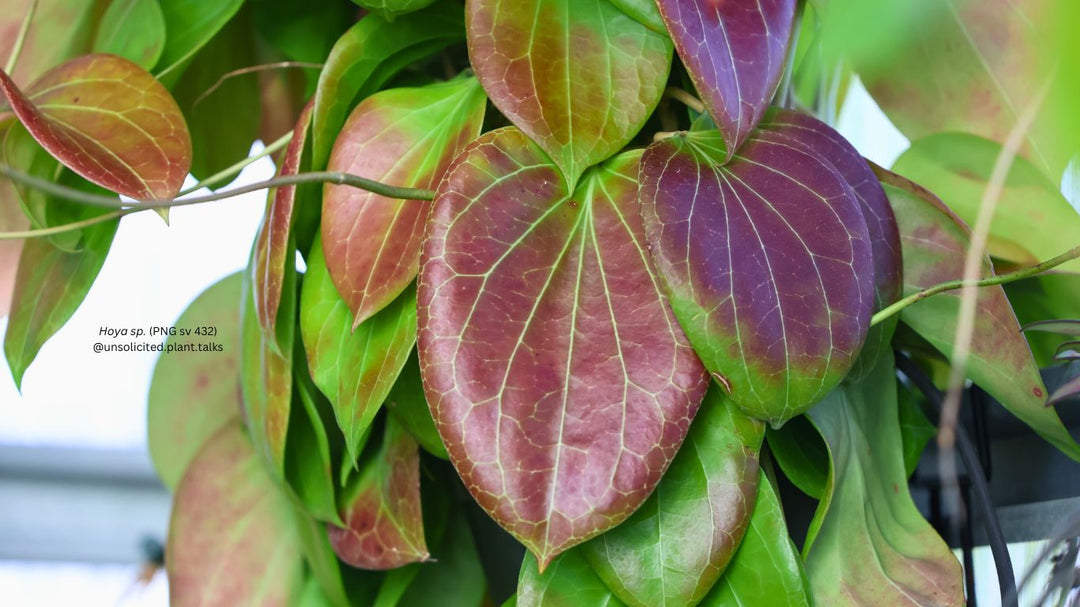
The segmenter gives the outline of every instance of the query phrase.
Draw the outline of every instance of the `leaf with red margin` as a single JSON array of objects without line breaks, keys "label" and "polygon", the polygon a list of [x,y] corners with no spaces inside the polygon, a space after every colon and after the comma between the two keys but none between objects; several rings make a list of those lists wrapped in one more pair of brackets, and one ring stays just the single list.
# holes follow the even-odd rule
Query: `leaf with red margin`
[{"label": "leaf with red margin", "polygon": [[[242,278],[237,272],[214,284],[193,301],[173,325],[179,327],[215,327],[218,331],[215,341],[222,344],[224,351],[201,353],[195,356],[160,354],[154,370],[147,401],[147,441],[152,462],[164,485],[171,490],[175,488],[188,464],[206,441],[226,424],[238,418],[242,410],[239,363],[240,329],[239,306],[242,296]],[[167,338],[165,344],[190,343],[192,338],[175,335]]]},{"label": "leaf with red margin", "polygon": [[684,444],[653,494],[629,519],[579,548],[595,572],[620,599],[632,607],[652,607],[658,605],[695,605],[707,594],[721,576],[739,547],[755,508],[759,477],[758,454],[765,431],[764,424],[746,417],[730,403],[724,401],[720,387],[715,385],[707,393]]},{"label": "leaf with red margin", "polygon": [[[1045,406],[1046,389],[1010,303],[1001,287],[996,285],[979,288],[971,348],[967,368],[968,376],[1040,435],[1070,457],[1080,461],[1080,446],[1073,440],[1054,409]],[[910,295],[939,283],[962,278],[964,262],[970,239],[970,229],[934,195],[917,184],[883,169],[874,168],[892,205],[898,222],[903,246],[905,295]],[[951,357],[959,314],[960,290],[929,297],[904,309],[900,319],[944,354]],[[984,275],[993,275],[988,258],[984,263]]]},{"label": "leaf with red margin", "polygon": [[680,134],[652,144],[642,157],[640,198],[646,233],[660,274],[666,284],[674,312],[706,367],[729,392],[733,402],[751,416],[778,425],[811,407],[842,380],[859,354],[866,335],[874,299],[874,268],[869,235],[856,195],[840,173],[797,128],[756,131],[726,166],[721,134],[715,131]]},{"label": "leaf with red margin", "polygon": [[[480,133],[487,101],[477,79],[469,77],[423,87],[393,89],[379,92],[363,101],[352,113],[336,140],[327,168],[331,171],[340,171],[399,186],[427,189],[434,188],[455,156]],[[325,259],[335,286],[350,306],[354,329],[395,299],[414,279],[418,270],[421,240],[430,212],[430,202],[390,199],[357,188],[327,184],[323,196],[322,232]]]},{"label": "leaf with red margin", "polygon": [[87,55],[67,62],[49,71],[30,86],[24,95],[6,73],[0,71],[0,89],[18,118],[42,146],[65,165],[89,181],[123,195],[138,199],[167,199],[177,195],[191,164],[191,142],[183,116],[169,92],[145,70],[125,59],[111,55]]},{"label": "leaf with red margin", "polygon": [[420,493],[419,448],[415,440],[388,416],[380,451],[365,464],[358,481],[341,512],[346,527],[328,526],[331,545],[340,558],[354,567],[372,570],[387,570],[426,560],[430,556],[425,542]]},{"label": "leaf with red margin", "polygon": [[203,446],[178,485],[173,504],[165,559],[169,582],[170,604],[175,607],[276,606],[287,606],[303,582],[303,561],[291,503],[275,484],[260,462],[248,438],[238,424],[227,424]]},{"label": "leaf with red margin", "polygon": [[[265,215],[256,238],[252,280],[254,292],[256,313],[263,332],[271,339],[273,347],[277,348],[276,338],[278,310],[280,304],[287,263],[294,262],[295,247],[290,247],[290,233],[293,221],[293,212],[298,186],[285,186],[272,191]],[[281,161],[277,176],[291,176],[299,173],[310,121],[313,102],[309,102],[300,115],[294,128],[292,137]]]},{"label": "leaf with red margin", "polygon": [[320,241],[316,240],[308,259],[308,267],[302,290],[300,308],[300,325],[312,378],[316,385],[331,402],[338,425],[344,435],[351,463],[358,458],[371,423],[390,392],[408,358],[416,339],[416,308],[415,291],[409,287],[388,306],[354,330],[351,315],[346,304],[334,287],[327,270]]},{"label": "leaf with red margin", "polygon": [[669,76],[672,48],[670,39],[646,27],[605,0],[470,0],[465,8],[469,50],[472,66],[495,106],[552,158],[572,187],[587,167],[603,161],[622,148],[637,134],[660,99]]},{"label": "leaf with red margin", "polygon": [[795,0],[760,0],[754,3],[726,0],[657,0],[657,5],[670,33],[676,49],[712,117],[721,131],[726,146],[725,161],[735,153],[763,116],[780,81],[784,66],[795,14]]},{"label": "leaf with red margin", "polygon": [[559,553],[620,523],[650,495],[683,440],[707,386],[705,372],[672,315],[646,250],[636,199],[638,152],[626,153],[589,172],[575,191],[570,192],[557,167],[519,129],[505,128],[483,135],[457,158],[439,188],[424,247],[419,288],[420,359],[426,394],[439,432],[457,470],[474,497],[491,516],[537,555],[542,569]]}]

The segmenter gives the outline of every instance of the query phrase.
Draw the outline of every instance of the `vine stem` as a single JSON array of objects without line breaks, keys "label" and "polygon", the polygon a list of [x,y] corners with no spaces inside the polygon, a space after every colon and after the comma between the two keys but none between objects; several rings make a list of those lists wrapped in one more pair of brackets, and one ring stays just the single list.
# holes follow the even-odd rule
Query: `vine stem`
[{"label": "vine stem", "polygon": [[15,232],[0,232],[0,241],[7,240],[15,240],[55,235],[80,229],[109,221],[137,212],[151,209],[134,208],[130,209],[122,209],[76,222],[49,227]]},{"label": "vine stem", "polygon": [[223,85],[229,79],[238,76],[248,74],[279,69],[299,68],[314,69],[322,69],[325,64],[319,63],[292,61],[277,62],[246,67],[233,70],[222,75],[217,80],[212,86],[201,94],[192,104],[193,108],[197,106],[204,100]]},{"label": "vine stem", "polygon": [[240,173],[244,168],[265,157],[272,155],[286,146],[292,139],[293,131],[291,130],[284,135],[266,147],[256,155],[248,157],[180,192],[177,197],[182,197],[203,188],[208,188]]},{"label": "vine stem", "polygon": [[25,42],[26,37],[38,5],[38,0],[32,0],[18,34],[10,55],[6,64],[4,70],[9,76],[12,76]]},{"label": "vine stem", "polygon": [[694,111],[700,114],[705,113],[706,109],[702,101],[695,97],[690,93],[683,89],[676,87],[667,87],[664,92],[663,97],[673,99],[682,103]]},{"label": "vine stem", "polygon": [[870,322],[871,327],[880,323],[918,301],[943,292],[969,287],[983,287],[1004,284],[1042,273],[1074,259],[1080,258],[1080,245],[1055,257],[1037,264],[1008,273],[977,280],[966,280],[962,279],[944,282],[925,289],[897,301],[873,315]]}]

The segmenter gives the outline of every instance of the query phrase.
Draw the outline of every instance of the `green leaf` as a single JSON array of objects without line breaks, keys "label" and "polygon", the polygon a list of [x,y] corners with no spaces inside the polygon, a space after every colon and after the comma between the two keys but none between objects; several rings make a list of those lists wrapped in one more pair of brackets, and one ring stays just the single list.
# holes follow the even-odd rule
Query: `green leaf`
[{"label": "green leaf", "polygon": [[535,557],[530,553],[526,554],[520,570],[516,603],[516,607],[626,607],[608,588],[592,569],[579,549],[570,549],[552,560],[544,572],[540,573]]},{"label": "green leaf", "polygon": [[[9,319],[4,342],[4,351],[16,385],[20,386],[23,375],[44,343],[66,323],[85,298],[104,262],[119,222],[112,220],[84,229],[81,251],[73,253],[65,252],[57,248],[46,239],[35,238],[25,241],[19,260]],[[103,192],[97,188],[90,188],[99,194]]]},{"label": "green leaf", "polygon": [[[1003,285],[1005,291],[1021,325],[1025,327],[1037,322],[1044,321],[1055,322],[1059,319],[1080,319],[1080,275],[1068,273],[1046,273]],[[1037,365],[1044,367],[1056,364],[1055,356],[1063,338],[1055,333],[1028,330],[1023,333],[1032,349]]]},{"label": "green leaf", "polygon": [[794,485],[809,496],[819,500],[826,489],[828,479],[829,459],[827,447],[818,431],[805,416],[797,416],[779,428],[768,428],[766,435],[770,452],[783,473]]},{"label": "green leaf", "polygon": [[346,32],[334,46],[325,62],[316,91],[313,118],[313,170],[325,167],[333,144],[349,112],[359,100],[379,90],[390,78],[407,65],[464,38],[464,26],[460,7],[451,2],[440,2],[409,17],[389,22],[375,15],[368,15]]},{"label": "green leaf", "polygon": [[[159,477],[168,489],[175,489],[189,463],[205,442],[221,428],[239,417],[242,409],[239,368],[240,344],[239,304],[242,300],[242,276],[237,272],[212,285],[190,304],[173,326],[189,330],[201,327],[215,327],[218,333],[212,340],[222,345],[224,351],[193,354],[178,352],[160,354],[153,373],[148,399],[147,431],[150,456]],[[200,342],[204,340],[190,336],[170,335],[165,341],[166,348],[173,344]]]},{"label": "green leaf", "polygon": [[549,155],[573,190],[585,169],[604,160],[620,150],[637,134],[659,101],[667,81],[673,47],[669,38],[639,23],[606,0],[474,0],[466,6],[469,51],[473,68],[495,106]]},{"label": "green leaf", "polygon": [[438,548],[433,550],[431,561],[414,565],[418,569],[418,573],[396,604],[396,607],[428,607],[434,605],[441,607],[478,607],[484,604],[487,584],[468,522],[461,507],[455,507]]},{"label": "green leaf", "polygon": [[405,364],[416,340],[416,297],[414,288],[407,289],[388,306],[354,330],[351,312],[331,281],[323,255],[321,241],[317,240],[308,258],[308,266],[300,302],[300,328],[314,382],[330,400],[339,426],[345,436],[350,461],[356,461],[360,454],[363,438]]},{"label": "green leaf", "polygon": [[448,459],[449,455],[439,436],[423,390],[420,367],[417,354],[414,349],[386,398],[385,406],[389,414],[410,433],[427,452],[442,459]]},{"label": "green leaf", "polygon": [[436,0],[353,0],[357,5],[370,10],[390,20],[400,15],[416,11],[424,8],[432,4]]},{"label": "green leaf", "polygon": [[[330,2],[303,3],[292,0],[251,0],[259,35],[289,60],[302,62],[321,63],[326,60],[335,42],[354,22],[357,10],[346,0],[337,0]],[[312,88],[308,93],[312,93],[317,74],[310,81]]]},{"label": "green leaf", "polygon": [[[1008,300],[999,285],[979,288],[967,375],[1034,430],[1073,459],[1080,460],[1080,446],[1073,440],[1054,409],[1045,407],[1046,390],[1033,357]],[[938,199],[922,187],[894,174],[878,169],[878,173],[895,212],[901,235],[904,264],[904,294],[909,295],[939,283],[962,278],[964,260],[970,241],[969,228]],[[951,291],[927,298],[902,310],[901,320],[945,355],[951,357],[960,307],[960,291]],[[987,259],[984,263],[984,275],[993,275]]]},{"label": "green leaf", "polygon": [[98,26],[93,48],[93,52],[114,54],[125,58],[148,70],[156,65],[164,49],[166,36],[164,15],[158,0],[111,0]]},{"label": "green leaf", "polygon": [[[821,501],[804,548],[806,567],[816,603],[827,605],[962,605],[964,601],[962,571],[955,556],[917,509],[909,494],[897,410],[895,365],[891,352],[884,352],[872,371],[863,380],[844,384],[808,413],[828,443],[832,465],[828,493]],[[902,213],[896,213],[902,224]]]},{"label": "green leaf", "polygon": [[90,52],[103,6],[102,0],[5,0],[0,16],[0,56],[5,62],[10,56],[22,25],[32,5],[37,5],[12,79],[21,84],[30,83],[48,70],[70,59]]},{"label": "green leaf", "polygon": [[769,606],[810,607],[813,603],[809,581],[797,549],[791,539],[785,522],[783,510],[775,488],[767,475],[762,475],[755,506],[748,528],[733,559],[720,579],[705,598],[698,604],[702,607],[741,606]]},{"label": "green leaf", "polygon": [[177,607],[200,606],[289,606],[303,583],[303,562],[300,556],[300,544],[293,518],[293,507],[262,466],[249,440],[238,424],[228,424],[206,443],[192,462],[179,484],[174,498],[165,558],[169,581],[170,605]]},{"label": "green leaf", "polygon": [[[1019,264],[1029,265],[1057,256],[1080,242],[1080,215],[1061,194],[1060,187],[1049,181],[1031,164],[1018,156],[1010,166],[992,221],[989,234],[988,251],[991,256]],[[976,136],[958,133],[941,133],[916,140],[896,161],[892,170],[916,182],[933,192],[966,223],[974,225],[996,161],[1002,150],[1002,145]],[[1080,271],[1080,260],[1074,260],[1060,266],[1060,270]]]},{"label": "green leaf", "polygon": [[646,26],[650,29],[660,34],[667,35],[667,29],[665,24],[654,0],[610,0],[614,5],[633,19]]},{"label": "green leaf", "polygon": [[[349,599],[350,594],[358,601],[373,595],[382,581],[382,574],[375,572],[361,572],[343,568],[329,541],[325,523],[317,521],[304,509],[294,506],[293,513],[300,544],[300,549],[312,578],[316,580],[324,598],[337,607],[348,607],[353,604]],[[347,588],[346,579],[351,583]]]},{"label": "green leaf", "polygon": [[925,447],[929,441],[937,436],[937,429],[924,413],[919,401],[920,397],[909,388],[900,387],[898,401],[898,409],[901,440],[907,478],[911,477],[918,465]]},{"label": "green leaf", "polygon": [[[309,379],[301,345],[297,341],[294,359],[297,366],[294,377],[296,377],[294,403],[298,400],[301,406],[292,408],[284,456],[285,460],[285,478],[307,511],[316,519],[337,524],[343,524],[337,511],[333,465],[329,441],[322,411],[331,408]],[[327,412],[328,423],[333,423],[332,416]]]},{"label": "green leaf", "polygon": [[[483,90],[475,78],[467,77],[422,87],[385,90],[368,97],[355,108],[335,142],[327,169],[359,175],[379,182],[408,187],[430,189],[437,186],[454,157],[481,132],[486,101]],[[418,270],[422,238],[432,207],[428,202],[389,199],[351,186],[325,185],[321,226],[325,259],[333,282],[347,302],[354,316],[354,327],[361,324],[400,295],[414,280]]]},{"label": "green leaf", "polygon": [[696,605],[720,577],[738,548],[749,523],[758,491],[758,454],[764,434],[764,424],[744,416],[732,403],[724,401],[720,387],[714,386],[707,394],[683,445],[651,497],[625,522],[579,547],[595,572],[622,601],[633,607]]},{"label": "green leaf", "polygon": [[216,35],[237,12],[243,4],[243,0],[217,0],[209,2],[205,0],[158,0],[162,9],[166,30],[165,44],[155,70],[157,78],[170,88],[174,85],[191,58]]},{"label": "green leaf", "polygon": [[24,94],[4,72],[0,71],[0,89],[18,118],[45,149],[67,167],[93,183],[132,198],[171,198],[179,191],[191,163],[191,142],[182,114],[168,91],[142,68],[120,57],[99,54],[79,57],[52,69],[27,88]]},{"label": "green leaf", "polygon": [[340,558],[354,567],[375,570],[385,570],[427,560],[430,556],[425,540],[421,506],[418,446],[414,439],[388,417],[379,451],[366,461],[357,481],[351,488],[342,508],[345,526],[330,526],[328,530],[331,544]]},{"label": "green leaf", "polygon": [[1061,319],[1057,320],[1049,320],[1033,322],[1026,325],[1021,329],[1028,332],[1033,331],[1048,332],[1063,336],[1076,337],[1080,337],[1080,319]]}]

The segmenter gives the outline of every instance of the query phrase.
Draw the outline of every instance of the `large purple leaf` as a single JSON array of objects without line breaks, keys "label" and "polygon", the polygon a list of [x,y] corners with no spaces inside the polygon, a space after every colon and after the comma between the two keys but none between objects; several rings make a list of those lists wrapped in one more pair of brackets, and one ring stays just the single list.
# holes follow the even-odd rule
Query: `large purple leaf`
[{"label": "large purple leaf", "polygon": [[660,99],[667,81],[672,49],[670,39],[628,16],[606,0],[469,0],[465,11],[470,57],[477,75],[495,106],[545,151],[573,186],[584,170],[617,152],[636,135]]},{"label": "large purple leaf", "polygon": [[[967,375],[1042,436],[1072,458],[1080,461],[1080,446],[1073,440],[1054,409],[1045,406],[1047,392],[1028,344],[1021,332],[1016,316],[1002,288],[997,285],[979,288]],[[933,194],[911,181],[879,168],[877,173],[896,213],[903,245],[905,296],[939,283],[962,278],[965,254],[970,244],[970,232],[967,226]],[[903,321],[944,354],[952,356],[960,306],[960,291],[952,291],[927,298],[905,309],[900,317]],[[994,270],[986,258],[983,273],[989,276]]]},{"label": "large purple leaf", "polygon": [[726,146],[725,159],[730,158],[764,115],[782,75],[795,13],[795,0],[760,0],[754,3],[726,0],[657,0],[661,14],[670,32],[677,51],[702,97],[709,112],[721,131]]},{"label": "large purple leaf", "polygon": [[671,313],[648,256],[636,203],[638,153],[625,154],[590,172],[576,190],[570,193],[557,167],[520,131],[509,127],[482,136],[455,161],[439,189],[424,250],[419,289],[420,357],[426,392],[441,437],[464,482],[480,505],[538,556],[542,569],[558,553],[621,522],[651,493],[684,438],[706,388],[706,375]]},{"label": "large purple leaf", "polygon": [[679,134],[651,145],[640,162],[642,214],[651,251],[670,294],[674,312],[703,362],[736,404],[751,416],[779,424],[811,407],[846,375],[863,345],[874,303],[874,266],[869,236],[857,196],[831,162],[812,148],[814,141],[797,128],[757,131],[725,166],[723,141],[716,131]]}]

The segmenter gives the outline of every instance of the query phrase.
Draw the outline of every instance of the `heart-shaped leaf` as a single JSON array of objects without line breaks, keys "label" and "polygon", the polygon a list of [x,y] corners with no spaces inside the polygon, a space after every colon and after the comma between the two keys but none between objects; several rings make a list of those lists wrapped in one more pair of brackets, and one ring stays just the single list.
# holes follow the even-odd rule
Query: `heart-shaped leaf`
[{"label": "heart-shaped leaf", "polygon": [[[210,436],[240,416],[242,408],[239,367],[240,335],[239,304],[242,300],[242,280],[240,274],[233,274],[210,287],[191,303],[174,325],[181,328],[214,327],[219,331],[214,341],[222,344],[223,351],[187,356],[182,353],[164,353],[160,355],[154,371],[147,403],[147,427],[149,452],[158,475],[167,488],[174,489],[191,460]],[[193,342],[190,336],[170,335],[165,344]]]},{"label": "heart-shaped leaf", "polygon": [[[254,293],[256,314],[262,329],[276,347],[277,318],[286,270],[286,264],[295,262],[295,248],[289,246],[293,217],[293,211],[297,193],[297,186],[285,186],[272,191],[264,218],[256,239],[252,281]],[[279,176],[299,174],[313,106],[309,103],[302,112],[295,126],[291,140],[280,162]]]},{"label": "heart-shaped leaf", "polygon": [[158,0],[163,14],[166,29],[165,44],[160,56],[155,73],[161,81],[170,87],[175,83],[194,55],[216,35],[236,14],[243,4],[243,0],[219,0],[212,2],[201,0]]},{"label": "heart-shaped leaf", "polygon": [[337,41],[326,60],[318,82],[313,115],[313,169],[325,168],[333,144],[355,102],[381,89],[382,85],[404,67],[422,58],[464,38],[464,27],[461,7],[447,2],[439,2],[409,18],[389,22],[377,15],[369,14],[352,27]]},{"label": "heart-shaped leaf", "polygon": [[[979,288],[971,348],[966,372],[971,379],[985,389],[1015,415],[1073,459],[1080,460],[1080,446],[1073,440],[1054,409],[1045,407],[1046,390],[1028,345],[1020,331],[1019,323],[1000,285]],[[965,255],[970,243],[969,228],[935,196],[917,184],[882,169],[876,169],[897,218],[903,245],[905,296],[940,283],[962,278]],[[952,355],[960,305],[960,291],[952,291],[927,298],[905,309],[901,315],[901,320],[948,357]],[[983,268],[986,275],[993,274],[987,259]]]},{"label": "heart-shaped leaf", "polygon": [[115,0],[110,2],[101,19],[94,41],[93,51],[97,53],[106,53],[121,56],[148,70],[154,67],[161,55],[165,45],[165,20],[158,0]]},{"label": "heart-shaped leaf", "polygon": [[762,475],[752,517],[733,559],[720,579],[699,605],[703,607],[784,605],[791,607],[809,607],[813,604],[811,591],[802,560],[788,532],[781,503],[772,482],[767,475]]},{"label": "heart-shaped leaf", "polygon": [[[1033,264],[1053,257],[1080,243],[1080,215],[1062,195],[1060,187],[1050,182],[1031,164],[1018,156],[1011,164],[995,210],[989,233],[988,251],[991,256],[1021,264]],[[999,144],[973,135],[958,133],[940,133],[915,141],[896,161],[892,169],[933,192],[969,226],[976,222],[984,193],[1002,148]],[[1059,269],[1080,272],[1080,261],[1074,260],[1062,265]]]},{"label": "heart-shaped leaf", "polygon": [[784,66],[795,13],[795,0],[761,0],[753,3],[718,0],[656,0],[677,51],[726,143],[725,160],[735,153],[762,117],[779,83]]},{"label": "heart-shaped leaf", "polygon": [[541,572],[534,555],[526,554],[520,571],[516,598],[512,604],[516,607],[574,607],[585,606],[626,607],[605,585],[592,569],[579,550],[568,550],[552,561],[545,571]]},{"label": "heart-shaped leaf", "polygon": [[425,541],[420,496],[419,450],[416,441],[395,422],[388,417],[380,450],[365,465],[342,510],[345,527],[329,526],[328,531],[331,543],[339,557],[350,565],[363,569],[386,570],[425,560],[430,556]]},{"label": "heart-shaped leaf", "polygon": [[321,243],[317,241],[310,254],[300,303],[301,331],[313,380],[332,403],[338,425],[344,434],[351,461],[358,459],[365,435],[407,360],[416,339],[416,307],[415,292],[411,287],[402,293],[388,306],[354,330],[348,306],[335,289],[325,264]]},{"label": "heart-shaped leaf", "polygon": [[[828,494],[821,501],[803,551],[815,602],[826,605],[962,605],[964,601],[962,570],[955,556],[917,509],[909,494],[897,412],[895,364],[891,352],[884,352],[867,377],[839,388],[808,413],[828,443],[832,464]],[[904,213],[897,212],[903,234]]]},{"label": "heart-shaped leaf", "polygon": [[165,560],[169,581],[170,604],[176,607],[287,606],[303,582],[303,563],[291,504],[264,469],[240,425],[228,424],[207,441],[193,461],[177,487],[172,510]]},{"label": "heart-shaped leaf", "polygon": [[483,135],[458,157],[440,186],[425,243],[419,289],[420,360],[428,402],[452,461],[479,505],[537,555],[543,569],[558,553],[623,521],[646,499],[667,467],[686,434],[707,385],[705,373],[671,313],[646,251],[636,200],[638,152],[622,155],[587,174],[576,190],[570,191],[558,168],[521,131],[510,127]]},{"label": "heart-shaped leaf", "polygon": [[585,169],[615,154],[636,135],[660,99],[668,76],[672,49],[670,39],[639,23],[605,0],[470,0],[465,8],[471,63],[494,105],[553,159],[572,188]]},{"label": "heart-shaped leaf", "polygon": [[706,367],[731,395],[732,401],[750,415],[777,425],[811,407],[846,375],[863,345],[874,303],[874,266],[868,231],[855,193],[832,163],[812,148],[814,142],[801,129],[779,127],[755,132],[728,164],[721,135],[715,131],[679,134],[650,145],[642,160],[640,200],[651,252],[670,295],[673,310]]},{"label": "heart-shaped leaf", "polygon": [[183,117],[168,91],[147,72],[130,61],[111,55],[87,55],[67,62],[49,71],[30,86],[25,95],[4,72],[0,71],[0,88],[14,112],[42,147],[72,170],[92,182],[113,191],[137,199],[165,199],[173,197],[179,190],[191,164],[191,143]]},{"label": "heart-shaped leaf", "polygon": [[[398,186],[433,189],[454,157],[480,133],[487,101],[477,80],[470,77],[418,88],[393,89],[376,93],[356,107],[339,135],[328,163],[328,170],[345,172]],[[390,199],[353,187],[326,185],[323,201],[322,231],[325,259],[335,286],[348,303],[357,327],[393,300],[415,279],[419,263],[421,237],[431,211],[429,202]]]},{"label": "heart-shaped leaf", "polygon": [[758,453],[764,433],[764,424],[746,417],[730,403],[725,402],[717,385],[707,393],[683,446],[651,497],[628,520],[578,548],[600,578],[628,605],[638,607],[695,605],[712,589],[738,548],[751,518],[758,489]]}]

